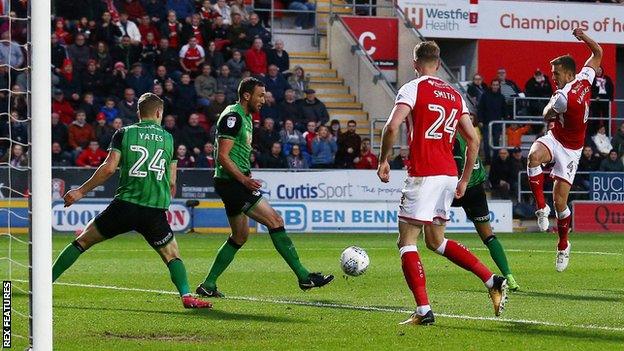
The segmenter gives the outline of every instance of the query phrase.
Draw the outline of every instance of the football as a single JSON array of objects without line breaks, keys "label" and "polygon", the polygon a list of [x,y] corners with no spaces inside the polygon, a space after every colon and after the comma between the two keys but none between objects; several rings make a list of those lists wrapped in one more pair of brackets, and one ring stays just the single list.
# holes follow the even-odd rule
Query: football
[{"label": "football", "polygon": [[358,276],[363,274],[367,269],[369,265],[370,261],[369,257],[365,250],[359,247],[353,246],[348,247],[342,252],[340,261],[341,263],[341,267],[344,273],[349,276]]}]

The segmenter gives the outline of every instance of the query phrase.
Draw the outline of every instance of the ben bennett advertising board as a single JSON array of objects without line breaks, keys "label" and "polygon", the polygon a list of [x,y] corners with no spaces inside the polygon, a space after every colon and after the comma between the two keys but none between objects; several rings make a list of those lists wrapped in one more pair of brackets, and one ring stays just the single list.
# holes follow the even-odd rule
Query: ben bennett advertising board
[{"label": "ben bennett advertising board", "polygon": [[612,232],[610,233],[624,232],[624,202],[605,202],[583,201],[574,201],[572,210],[573,218],[573,231],[578,232]]},{"label": "ben bennett advertising board", "polygon": [[399,0],[398,5],[415,27],[425,37],[440,38],[527,40],[567,42],[576,41],[570,34],[574,28],[580,27],[600,43],[624,44],[624,8],[617,4],[585,4],[562,2],[508,1],[484,0],[474,1],[462,0]]},{"label": "ben bennett advertising board", "polygon": [[[397,201],[382,201],[336,202],[330,201],[276,202],[272,204],[284,219],[286,230],[293,232],[352,232],[356,233],[373,232],[382,232],[393,233],[397,231],[398,198]],[[512,232],[513,227],[512,212],[512,205],[510,201],[489,201],[491,223],[495,232]],[[447,225],[447,232],[474,232],[474,226],[466,217],[465,212],[460,208],[452,208]],[[266,226],[258,225],[258,232],[267,232]]]}]

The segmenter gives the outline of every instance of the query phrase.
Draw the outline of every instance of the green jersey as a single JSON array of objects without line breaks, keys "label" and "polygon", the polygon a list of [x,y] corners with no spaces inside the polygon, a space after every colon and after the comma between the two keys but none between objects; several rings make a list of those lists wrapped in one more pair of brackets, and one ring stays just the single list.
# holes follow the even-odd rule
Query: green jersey
[{"label": "green jersey", "polygon": [[[240,171],[244,174],[249,174],[251,166],[250,162],[250,158],[252,150],[252,144],[253,126],[251,114],[245,114],[242,106],[238,103],[229,106],[222,112],[217,122],[217,126],[215,154],[218,155],[220,143],[220,139],[229,139],[234,141],[234,145],[230,151],[229,155],[231,159]],[[215,178],[232,179],[232,177],[223,167],[219,162],[217,157],[215,168]]]},{"label": "green jersey", "polygon": [[[455,142],[453,151],[455,160],[458,168],[458,172],[460,176],[463,171],[466,157],[466,142],[459,133],[457,134]],[[478,185],[486,181],[487,175],[484,167],[479,157],[477,157],[473,169],[468,185],[468,188]]]},{"label": "green jersey", "polygon": [[120,166],[120,175],[119,186],[116,193],[115,198],[142,206],[163,209],[168,209],[171,197],[169,185],[170,175],[170,164],[177,161],[174,154],[174,142],[171,134],[152,121],[144,121],[120,129],[113,136],[109,150],[121,153]]}]

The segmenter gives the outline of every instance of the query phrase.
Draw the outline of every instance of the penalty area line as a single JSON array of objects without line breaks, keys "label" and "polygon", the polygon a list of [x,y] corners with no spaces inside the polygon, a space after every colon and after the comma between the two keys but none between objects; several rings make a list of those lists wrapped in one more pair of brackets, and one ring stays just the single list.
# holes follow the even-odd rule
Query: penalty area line
[{"label": "penalty area line", "polygon": [[[393,313],[410,314],[414,311],[405,309],[385,307],[366,306],[346,304],[315,302],[281,299],[276,299],[242,296],[230,296],[225,300],[234,300],[274,304],[305,306],[310,307],[329,308],[362,311],[382,312]],[[608,331],[624,332],[624,327],[617,327],[588,324],[571,324],[534,320],[476,316],[442,313],[436,313],[436,316],[455,319],[499,322],[565,328],[573,328]],[[179,293],[172,291],[114,286],[76,283],[65,283],[57,282],[56,285],[87,288],[112,290],[175,295]]]}]

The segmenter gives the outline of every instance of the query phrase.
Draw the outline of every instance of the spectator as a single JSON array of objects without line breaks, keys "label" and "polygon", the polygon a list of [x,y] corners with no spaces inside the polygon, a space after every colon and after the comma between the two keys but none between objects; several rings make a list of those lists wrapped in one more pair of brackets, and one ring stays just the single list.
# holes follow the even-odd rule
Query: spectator
[{"label": "spectator", "polygon": [[106,74],[110,73],[113,67],[113,63],[112,58],[109,52],[109,46],[104,42],[102,41],[97,43],[96,50],[94,55],[94,59],[96,62],[97,69],[101,72]]},{"label": "spectator", "polygon": [[198,45],[204,48],[207,46],[208,40],[210,36],[206,27],[201,21],[201,18],[199,14],[193,14],[191,17],[191,22],[183,26],[181,37],[182,42],[188,42],[190,38],[194,37],[197,41],[197,45]]},{"label": "spectator", "polygon": [[264,77],[266,73],[267,67],[267,59],[266,54],[262,48],[262,40],[258,38],[254,39],[252,47],[246,51],[245,56],[245,61],[248,68],[252,75],[257,76]]},{"label": "spectator", "polygon": [[62,90],[58,89],[54,89],[53,94],[52,108],[52,112],[58,114],[62,123],[69,125],[73,120],[74,114],[74,110],[72,106],[69,102],[65,100]]},{"label": "spectator", "polygon": [[405,146],[401,146],[399,153],[399,155],[394,158],[390,164],[391,169],[396,170],[406,170],[409,166],[409,147]]},{"label": "spectator", "polygon": [[624,163],[619,159],[618,154],[615,150],[611,150],[609,153],[607,158],[603,159],[599,167],[599,171],[610,172],[624,172]]},{"label": "spectator", "polygon": [[314,139],[316,139],[317,133],[316,134],[317,127],[315,122],[313,121],[309,121],[306,126],[306,130],[303,134],[303,136],[306,141],[307,149],[308,153],[312,154],[312,147]]},{"label": "spectator", "polygon": [[13,144],[11,150],[10,154],[6,153],[1,159],[0,157],[0,163],[10,164],[9,165],[14,168],[24,168],[28,167],[28,160],[27,156],[24,152],[23,146],[19,144]]},{"label": "spectator", "polygon": [[231,43],[228,38],[229,33],[228,30],[228,26],[223,23],[223,19],[221,16],[217,16],[214,20],[212,26],[212,39],[214,39],[215,45],[215,51],[221,52],[225,50],[229,51]]},{"label": "spectator", "polygon": [[53,142],[51,147],[52,153],[52,167],[67,167],[73,165],[71,156],[68,152],[64,151],[64,150],[58,142]]},{"label": "spectator", "polygon": [[[511,152],[510,164],[511,166],[511,173],[512,177],[510,181],[511,190],[512,194],[516,194],[518,190],[518,180],[517,175],[522,171],[527,170],[527,159],[523,156],[521,147],[515,147]],[[528,182],[526,186],[528,189]]]},{"label": "spectator", "polygon": [[357,152],[361,149],[361,145],[362,141],[360,136],[356,133],[357,125],[355,120],[351,120],[347,122],[347,128],[346,132],[340,134],[337,140],[337,145],[338,149],[336,155],[336,166],[339,168],[345,168],[350,169],[355,167],[354,160],[357,156]]},{"label": "spectator", "polygon": [[592,136],[592,140],[595,146],[595,149],[599,152],[602,157],[606,157],[612,149],[612,144],[610,138],[606,134],[606,129],[604,125],[600,126],[596,134]]},{"label": "spectator", "polygon": [[142,18],[146,13],[140,0],[124,0],[122,7],[124,12],[127,13],[130,20],[135,21]]},{"label": "spectator", "polygon": [[163,86],[164,86],[165,81],[169,80],[171,78],[168,73],[167,68],[163,65],[157,66],[156,73],[156,74],[154,78],[154,85],[159,84]]},{"label": "spectator", "polygon": [[224,92],[227,103],[231,103],[237,100],[237,92],[238,88],[239,80],[230,74],[231,71],[228,65],[224,64],[220,67],[219,74],[217,78],[217,89]]},{"label": "spectator", "polygon": [[619,128],[619,129],[612,139],[612,148],[616,150],[620,156],[624,156],[624,123],[622,123]]},{"label": "spectator", "polygon": [[206,119],[211,126],[215,124],[221,114],[229,104],[226,100],[225,94],[221,90],[217,90],[215,94],[215,100],[205,109]]},{"label": "spectator", "polygon": [[280,39],[275,40],[274,48],[268,51],[267,56],[267,61],[269,65],[276,65],[280,73],[283,74],[287,73],[289,71],[290,61],[288,53],[284,49],[284,41]]},{"label": "spectator", "polygon": [[215,166],[214,149],[214,145],[210,142],[206,142],[203,147],[202,153],[197,157],[197,161],[195,165],[196,168],[214,168]]},{"label": "spectator", "polygon": [[97,117],[97,123],[95,127],[95,135],[97,140],[99,144],[105,147],[109,146],[112,139],[113,134],[123,126],[122,118],[115,118],[111,124],[107,124],[105,115],[101,112]]},{"label": "spectator", "polygon": [[206,131],[199,124],[199,114],[194,113],[189,116],[188,125],[184,126],[181,130],[179,136],[180,144],[184,144],[188,150],[192,155],[197,156],[200,154],[203,147],[208,140],[208,136]]},{"label": "spectator", "polygon": [[217,13],[223,18],[224,24],[229,25],[231,24],[231,20],[232,14],[230,6],[227,4],[226,0],[217,0],[215,5],[214,3],[213,8],[213,10]]},{"label": "spectator", "polygon": [[187,149],[185,145],[181,144],[177,146],[176,153],[177,167],[180,168],[193,168],[194,166],[195,160],[193,156],[191,156],[187,153]]},{"label": "spectator", "polygon": [[72,39],[71,33],[67,30],[66,22],[64,18],[60,17],[54,21],[54,30],[53,34],[57,37],[60,42],[65,45],[70,45],[72,42],[73,37]]},{"label": "spectator", "polygon": [[[549,80],[538,68],[533,76],[525,83],[525,93],[527,97],[550,98],[553,94],[551,82]],[[529,114],[532,116],[541,116],[544,108],[548,102],[548,100],[529,100]]]},{"label": "spectator", "polygon": [[342,133],[341,128],[340,121],[336,119],[333,119],[330,123],[330,133],[333,139],[337,141],[340,136]]},{"label": "spectator", "polygon": [[[59,73],[63,62],[67,57],[68,59],[67,54],[66,47],[59,41],[58,36],[54,33],[52,33],[51,38],[51,48],[52,52],[51,55],[51,59],[52,67],[55,73]],[[1,61],[4,62],[6,61]]]},{"label": "spectator", "polygon": [[186,45],[181,48],[179,55],[180,60],[179,61],[182,71],[196,76],[199,72],[199,68],[205,60],[205,52],[203,48],[197,44],[197,40],[195,37],[191,37]]},{"label": "spectator", "polygon": [[293,89],[287,88],[284,94],[284,100],[278,105],[278,109],[280,120],[290,119],[294,124],[295,129],[301,131],[305,131],[305,122],[302,117],[300,107],[295,99],[295,94]]},{"label": "spectator", "polygon": [[263,81],[264,81],[267,91],[271,92],[277,103],[279,103],[284,100],[285,90],[289,88],[289,85],[285,78],[279,73],[279,69],[277,65],[271,64],[268,68],[268,75],[264,77]]},{"label": "spectator", "polygon": [[579,162],[577,171],[579,172],[575,178],[574,183],[581,186],[586,190],[590,190],[590,183],[588,174],[578,174],[581,172],[594,172],[599,170],[601,162],[601,158],[594,155],[592,147],[586,144],[583,149]]},{"label": "spectator", "polygon": [[155,42],[158,42],[160,39],[160,34],[157,28],[153,25],[151,20],[149,14],[145,13],[141,17],[139,21],[139,25],[138,27],[141,37],[142,44],[145,45],[147,42],[147,36],[151,33]]},{"label": "spectator", "polygon": [[592,86],[592,99],[596,99],[600,101],[591,101],[591,117],[609,117],[609,106],[614,97],[614,85],[612,79],[604,74],[603,68],[599,67],[596,71],[596,76]]},{"label": "spectator", "polygon": [[500,84],[500,90],[503,95],[508,103],[512,102],[510,98],[518,96],[521,92],[519,88],[515,82],[511,80],[507,79],[507,73],[504,68],[500,68],[497,72],[497,79]]},{"label": "spectator", "polygon": [[270,153],[273,143],[279,142],[280,138],[279,133],[275,131],[274,127],[274,120],[271,118],[264,119],[262,128],[259,129],[257,133],[257,138],[254,138],[254,142],[256,143],[256,149],[262,153]]},{"label": "spectator", "polygon": [[507,147],[521,147],[522,141],[522,136],[528,133],[531,129],[530,125],[525,125],[521,127],[519,124],[513,123],[506,129]]},{"label": "spectator", "polygon": [[480,100],[482,95],[484,94],[487,89],[487,85],[483,81],[483,76],[477,73],[473,77],[472,82],[468,84],[467,89],[467,93],[474,106],[478,106]]},{"label": "spectator", "polygon": [[242,22],[248,22],[249,20],[249,14],[244,3],[244,0],[233,0],[230,6],[231,11],[233,15],[236,14],[240,15],[241,17]]},{"label": "spectator", "polygon": [[249,17],[249,23],[246,29],[246,37],[250,40],[261,39],[263,46],[269,46],[271,39],[271,33],[265,28],[264,28],[260,22],[260,19],[257,13],[252,13]]},{"label": "spectator", "polygon": [[93,57],[91,48],[86,44],[86,40],[84,34],[78,34],[75,39],[74,44],[68,46],[67,49],[68,56],[71,61],[75,67],[76,71],[83,72],[86,68],[89,60]]},{"label": "spectator", "polygon": [[170,115],[166,115],[163,119],[163,128],[173,136],[173,140],[177,144],[180,139],[179,135],[179,131],[176,125],[176,120],[174,116]]},{"label": "spectator", "polygon": [[214,100],[214,95],[216,91],[218,86],[217,81],[211,74],[211,68],[210,64],[206,63],[202,65],[202,74],[198,76],[195,80],[194,84],[196,93],[197,93],[199,105],[204,106],[209,106]]},{"label": "spectator", "polygon": [[68,144],[68,129],[66,125],[60,122],[60,118],[58,113],[51,113],[51,128],[52,142],[60,145],[63,150],[67,150],[69,145]]},{"label": "spectator", "polygon": [[190,84],[191,80],[189,74],[182,74],[179,85],[177,88],[177,94],[175,100],[175,109],[178,115],[182,120],[181,121],[185,122],[190,114],[195,111],[197,99],[198,97],[194,86]]},{"label": "spectator", "polygon": [[191,16],[194,11],[193,2],[192,0],[167,0],[166,5],[167,11],[177,13],[177,17],[184,20]]},{"label": "spectator", "polygon": [[250,166],[252,169],[256,169],[260,168],[260,165],[257,159],[256,152],[252,151],[250,155]]},{"label": "spectator", "polygon": [[315,11],[316,9],[315,4],[307,0],[292,0],[288,6],[288,9],[292,10],[301,11],[307,11],[298,13],[295,22],[296,29],[304,29],[313,28],[315,23]]},{"label": "spectator", "polygon": [[177,50],[170,45],[170,40],[166,38],[161,38],[157,52],[156,65],[165,67],[166,71],[171,73],[175,72],[179,70],[179,54]]},{"label": "spectator", "polygon": [[266,91],[265,96],[265,103],[262,107],[260,111],[260,115],[262,119],[271,118],[276,123],[278,128],[282,126],[283,122],[280,118],[278,107],[272,93],[270,91]]},{"label": "spectator", "polygon": [[360,153],[353,161],[356,169],[377,169],[378,164],[378,160],[376,156],[371,152],[371,142],[369,138],[364,138],[361,143]]},{"label": "spectator", "polygon": [[123,124],[127,125],[135,123],[139,121],[138,116],[138,101],[136,98],[135,91],[131,88],[127,88],[124,92],[124,99],[117,104],[117,108],[119,112],[119,117],[123,120]]},{"label": "spectator", "polygon": [[493,192],[493,196],[503,199],[510,199],[511,184],[514,182],[514,176],[510,158],[508,149],[500,149],[496,158],[492,162],[490,170],[489,177]]},{"label": "spectator", "polygon": [[116,24],[120,29],[122,33],[122,36],[129,36],[131,45],[136,46],[140,45],[141,41],[141,34],[137,26],[134,22],[129,20],[128,14],[121,11],[119,20]]},{"label": "spectator", "polygon": [[211,0],[204,0],[200,9],[199,10],[199,14],[202,20],[208,22],[213,20],[221,16],[213,9],[212,5]]},{"label": "spectator", "polygon": [[63,65],[61,74],[60,74],[58,87],[64,92],[64,96],[68,97],[72,103],[76,103],[79,101],[81,92],[81,83],[79,78],[77,74],[74,74],[73,67],[71,60],[66,59]]},{"label": "spectator", "polygon": [[156,23],[160,23],[166,19],[167,14],[167,10],[163,1],[161,0],[146,0],[144,3],[144,7],[147,14],[150,18],[152,22]]},{"label": "spectator", "polygon": [[112,23],[112,17],[110,12],[106,11],[102,13],[100,22],[97,26],[92,36],[93,41],[103,42],[110,46],[114,45],[117,39],[123,35],[120,28]]},{"label": "spectator", "polygon": [[89,60],[87,65],[87,69],[82,75],[80,79],[81,83],[81,88],[83,91],[92,92],[98,96],[103,96],[110,91],[109,81],[110,80],[97,70],[97,62],[94,60]]},{"label": "spectator", "polygon": [[29,120],[25,117],[21,117],[17,111],[11,111],[10,116],[10,121],[8,124],[8,129],[10,134],[6,135],[8,138],[10,135],[10,141],[20,143],[25,145],[29,143],[28,136],[28,124]]},{"label": "spectator", "polygon": [[318,126],[323,125],[329,121],[329,115],[327,109],[323,103],[315,97],[315,90],[311,89],[307,89],[305,92],[305,99],[300,100],[300,104],[302,113],[302,117],[307,121],[314,121]]},{"label": "spectator", "polygon": [[132,45],[131,39],[128,35],[124,35],[121,40],[119,44],[115,46],[112,50],[111,55],[114,61],[123,63],[125,67],[131,67],[131,65],[139,60],[140,56],[140,50],[141,50],[138,46]]},{"label": "spectator", "polygon": [[100,112],[104,113],[106,117],[107,124],[112,123],[112,122],[115,118],[119,117],[120,113],[118,109],[115,106],[115,100],[110,97],[105,100],[105,104],[101,107]]},{"label": "spectator", "polygon": [[21,67],[24,61],[24,56],[21,47],[16,42],[12,41],[10,31],[6,31],[1,34],[0,49],[0,62],[7,64],[13,68],[17,68]]},{"label": "spectator", "polygon": [[291,87],[295,93],[295,97],[297,100],[305,98],[304,92],[308,89],[309,80],[305,75],[305,73],[302,67],[298,65],[294,67],[294,73],[288,77],[288,81]]},{"label": "spectator", "polygon": [[122,62],[115,62],[114,67],[112,74],[110,91],[116,96],[114,97],[119,97],[120,93],[124,91],[127,86],[127,82],[126,78],[128,77],[128,72],[124,63]]},{"label": "spectator", "polygon": [[107,156],[106,152],[100,149],[99,144],[97,140],[92,140],[88,143],[88,147],[80,153],[76,160],[76,165],[79,167],[91,168],[100,166]]},{"label": "spectator", "polygon": [[249,38],[246,33],[246,29],[242,22],[241,15],[236,13],[232,15],[232,23],[229,28],[227,37],[230,42],[230,47],[235,50],[239,50],[243,51],[248,49],[252,42],[252,38]]},{"label": "spectator", "polygon": [[335,154],[337,151],[337,146],[336,142],[331,136],[327,127],[323,125],[320,125],[318,134],[312,143],[312,164],[311,168],[333,168]]},{"label": "spectator", "polygon": [[182,33],[183,25],[179,22],[175,11],[167,11],[167,20],[163,23],[160,31],[161,35],[161,38],[164,38],[168,40],[168,45],[171,49],[176,50],[179,48],[182,43],[180,38]]},{"label": "spectator", "polygon": [[68,129],[68,134],[69,136],[68,141],[71,149],[75,150],[76,155],[88,146],[90,141],[95,139],[95,133],[93,128],[90,124],[86,123],[86,116],[84,111],[77,110],[76,113],[75,119]]},{"label": "spectator", "polygon": [[[481,98],[478,107],[478,117],[482,130],[483,139],[486,163],[490,164],[492,156],[489,145],[489,123],[492,121],[507,119],[507,107],[505,98],[500,91],[500,83],[497,79],[491,82],[491,89],[485,92]],[[501,130],[500,125],[494,127],[493,134],[493,145],[500,145],[499,139],[500,139]]]},{"label": "spectator", "polygon": [[140,55],[140,61],[144,66],[148,73],[154,72],[159,54],[158,43],[153,33],[147,33],[142,42],[142,49]]},{"label": "spectator", "polygon": [[259,161],[262,168],[281,169],[288,168],[288,164],[286,158],[282,154],[282,145],[278,142],[274,142],[271,146],[270,151],[262,154]]},{"label": "spectator", "polygon": [[282,143],[283,147],[284,154],[290,154],[290,150],[296,145],[303,147],[307,146],[306,145],[306,141],[301,132],[295,129],[293,121],[289,119],[285,119],[284,126],[280,133],[280,142]]},{"label": "spectator", "polygon": [[222,53],[217,50],[216,45],[214,41],[210,41],[208,44],[207,50],[205,58],[205,62],[211,65],[213,70],[216,71],[225,63]]},{"label": "spectator", "polygon": [[232,58],[226,62],[226,64],[230,70],[233,77],[239,79],[242,77],[242,73],[246,70],[246,65],[242,58],[241,52],[237,50],[235,50],[232,54]]},{"label": "spectator", "polygon": [[306,158],[302,154],[300,145],[293,145],[290,151],[290,153],[287,159],[288,168],[293,169],[309,169],[309,164]]}]

